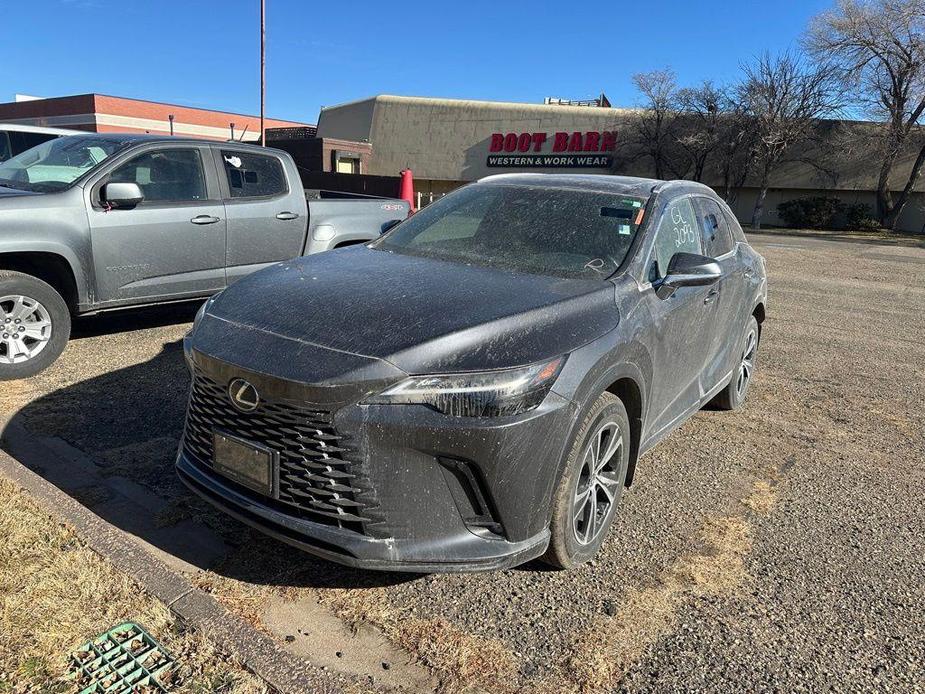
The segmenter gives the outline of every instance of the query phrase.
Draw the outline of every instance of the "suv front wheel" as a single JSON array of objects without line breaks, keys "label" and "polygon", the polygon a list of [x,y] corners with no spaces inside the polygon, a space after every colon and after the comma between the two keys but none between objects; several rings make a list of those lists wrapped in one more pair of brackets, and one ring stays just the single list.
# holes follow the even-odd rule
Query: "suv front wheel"
[{"label": "suv front wheel", "polygon": [[572,568],[593,558],[600,548],[607,535],[619,506],[628,468],[630,445],[630,432],[628,416],[621,400],[611,393],[604,393],[594,403],[578,431],[556,492],[550,529],[551,535],[549,546],[543,560],[551,565],[565,569]]},{"label": "suv front wheel", "polygon": [[70,313],[64,300],[58,292],[48,284],[30,275],[11,271],[0,271],[0,380],[11,380],[29,377],[37,374],[49,366],[60,356],[68,341],[71,327]]}]

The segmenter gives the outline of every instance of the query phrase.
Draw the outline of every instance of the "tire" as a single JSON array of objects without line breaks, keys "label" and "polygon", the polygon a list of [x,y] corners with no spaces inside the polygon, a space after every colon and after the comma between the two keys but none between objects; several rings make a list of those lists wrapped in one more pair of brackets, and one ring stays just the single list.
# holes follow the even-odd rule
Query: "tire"
[{"label": "tire", "polygon": [[[570,569],[588,561],[596,555],[608,533],[619,505],[628,468],[630,444],[630,427],[625,407],[619,398],[609,393],[604,393],[598,398],[585,418],[575,438],[561,479],[555,494],[550,528],[551,536],[549,545],[543,561],[557,568]],[[611,453],[595,482],[590,482],[590,469],[596,442]],[[589,508],[593,499],[594,511]]]},{"label": "tire", "polygon": [[48,367],[60,356],[70,338],[71,318],[67,305],[61,295],[50,285],[30,275],[11,271],[0,271],[0,381],[14,380],[34,376]]},{"label": "tire", "polygon": [[760,333],[759,324],[754,316],[750,316],[745,329],[738,343],[739,347],[736,353],[738,357],[735,368],[728,384],[717,394],[712,403],[718,410],[736,410],[742,407],[749,389],[757,363],[757,353]]}]

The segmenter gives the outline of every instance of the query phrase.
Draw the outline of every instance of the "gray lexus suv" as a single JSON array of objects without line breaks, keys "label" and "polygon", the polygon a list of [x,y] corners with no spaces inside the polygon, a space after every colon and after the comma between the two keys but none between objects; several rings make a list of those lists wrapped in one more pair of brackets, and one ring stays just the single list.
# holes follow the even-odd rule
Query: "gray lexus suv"
[{"label": "gray lexus suv", "polygon": [[608,176],[523,174],[494,176],[453,192],[368,244],[284,262],[243,279],[206,302],[184,344],[193,379],[177,471],[189,487],[228,513],[308,552],[358,567],[426,572],[498,569],[539,557],[558,567],[569,568],[593,558],[606,536],[639,457],[707,403],[726,410],[741,407],[752,383],[767,294],[764,260],[751,248],[730,210],[710,189],[700,184]]}]

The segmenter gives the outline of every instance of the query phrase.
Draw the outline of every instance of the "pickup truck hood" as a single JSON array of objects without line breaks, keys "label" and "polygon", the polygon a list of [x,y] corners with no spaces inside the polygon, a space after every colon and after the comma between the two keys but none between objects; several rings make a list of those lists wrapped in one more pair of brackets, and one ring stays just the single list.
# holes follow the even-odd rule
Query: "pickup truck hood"
[{"label": "pickup truck hood", "polygon": [[286,340],[384,361],[410,374],[500,368],[530,363],[566,353],[613,329],[619,323],[613,283],[601,280],[574,280],[512,272],[410,256],[356,246],[283,262],[241,280],[224,291],[208,308],[208,318],[278,336]]}]

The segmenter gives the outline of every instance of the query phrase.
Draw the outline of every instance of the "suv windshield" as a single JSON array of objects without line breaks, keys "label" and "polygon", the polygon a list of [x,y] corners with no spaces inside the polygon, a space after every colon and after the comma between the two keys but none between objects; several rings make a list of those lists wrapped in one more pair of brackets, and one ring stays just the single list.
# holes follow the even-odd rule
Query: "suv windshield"
[{"label": "suv windshield", "polygon": [[78,178],[129,143],[125,141],[88,136],[68,136],[47,141],[0,163],[0,186],[24,190],[43,192],[52,192],[64,189]]},{"label": "suv windshield", "polygon": [[371,245],[375,248],[406,254],[522,272],[571,278],[606,278],[620,267],[634,239],[646,199],[603,192],[558,188],[475,184],[466,187],[425,208]]}]

